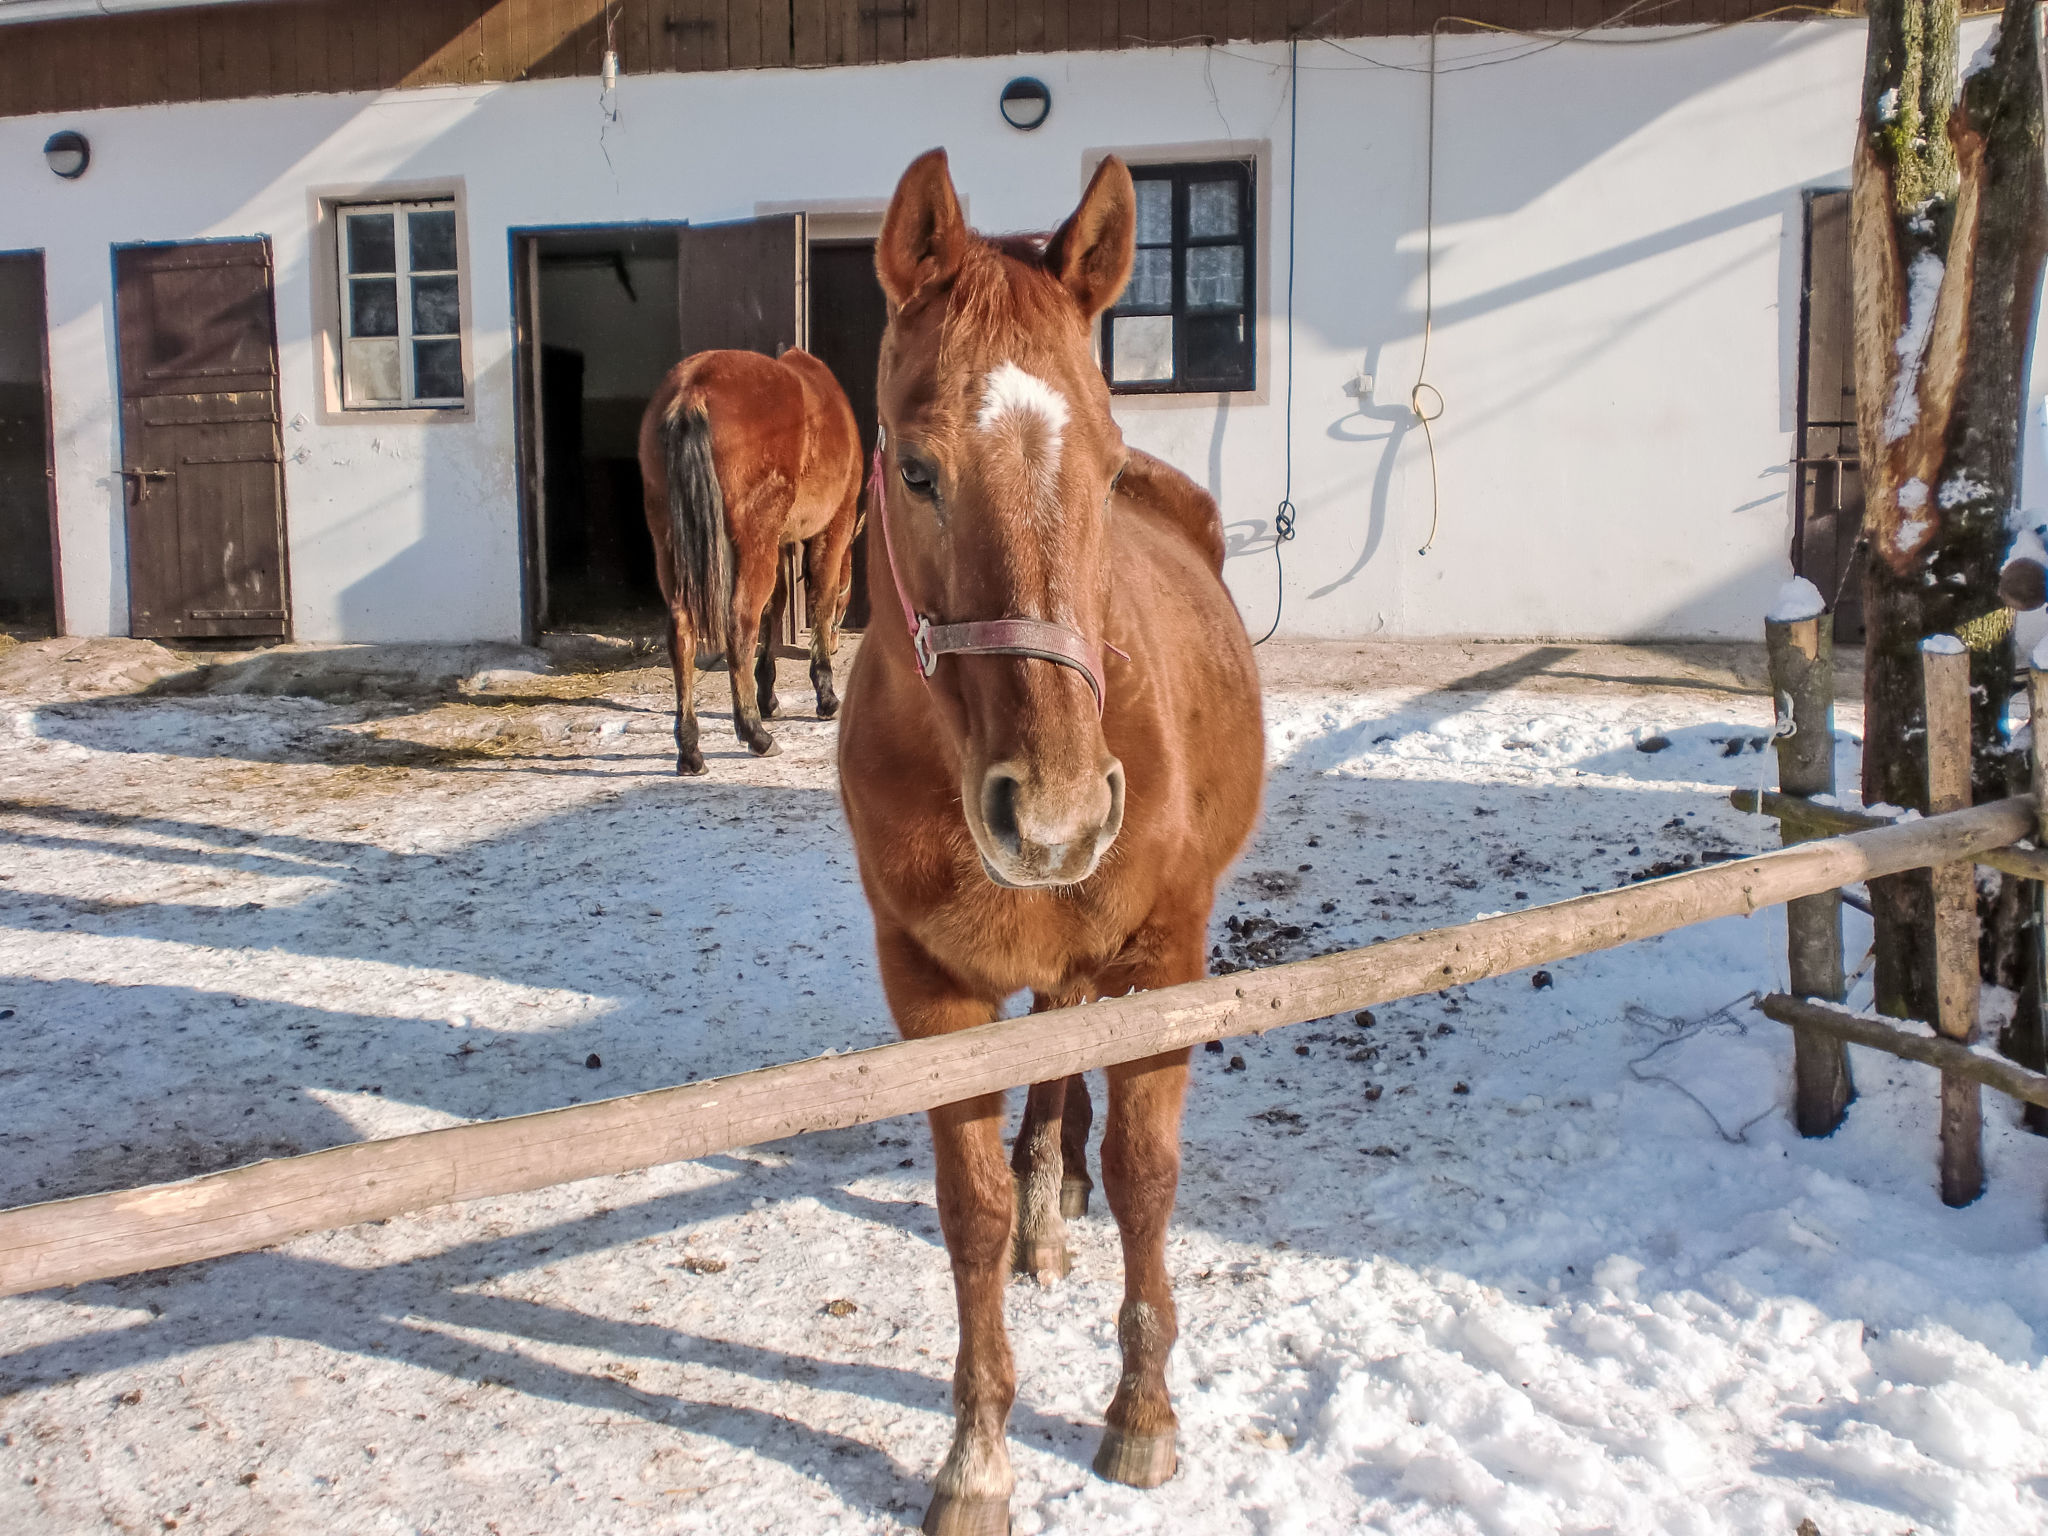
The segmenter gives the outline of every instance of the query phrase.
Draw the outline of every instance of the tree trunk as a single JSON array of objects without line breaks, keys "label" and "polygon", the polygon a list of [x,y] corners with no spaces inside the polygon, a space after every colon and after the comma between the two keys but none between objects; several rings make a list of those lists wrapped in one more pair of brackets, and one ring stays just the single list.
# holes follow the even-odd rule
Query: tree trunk
[{"label": "tree trunk", "polygon": [[[1955,0],[1871,0],[1862,121],[1853,164],[1852,241],[1860,451],[1867,499],[1864,799],[1926,810],[1928,801],[1919,642],[1932,634],[1959,634],[1971,651],[1973,782],[1979,800],[2006,794],[2014,770],[1998,724],[2015,683],[2010,635],[1997,587],[2017,491],[2025,387],[2044,255],[2048,255],[2048,167],[2044,167],[2039,34],[2035,0],[2008,0],[1990,60],[1957,89]],[[1872,884],[1877,934],[1877,1003],[1887,1013],[1930,1020],[1935,1016],[1932,888],[1922,872]]]}]

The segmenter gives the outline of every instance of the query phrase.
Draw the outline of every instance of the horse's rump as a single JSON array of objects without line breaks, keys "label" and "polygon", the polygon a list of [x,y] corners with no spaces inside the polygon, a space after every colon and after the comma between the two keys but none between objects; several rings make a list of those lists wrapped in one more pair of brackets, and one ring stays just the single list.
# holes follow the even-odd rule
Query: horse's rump
[{"label": "horse's rump", "polygon": [[1168,525],[1192,543],[1201,554],[1212,572],[1220,579],[1226,553],[1219,507],[1213,497],[1179,469],[1141,450],[1133,449],[1116,489],[1122,496]]}]

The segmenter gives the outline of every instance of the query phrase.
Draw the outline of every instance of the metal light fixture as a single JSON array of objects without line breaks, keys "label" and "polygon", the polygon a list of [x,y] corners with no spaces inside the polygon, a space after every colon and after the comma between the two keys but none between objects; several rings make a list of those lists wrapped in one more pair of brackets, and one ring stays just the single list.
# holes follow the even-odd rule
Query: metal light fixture
[{"label": "metal light fixture", "polygon": [[1003,89],[999,103],[1002,116],[1009,125],[1021,131],[1031,131],[1041,126],[1050,114],[1051,92],[1043,82],[1033,77],[1017,77],[1008,82]]},{"label": "metal light fixture", "polygon": [[90,146],[85,136],[75,130],[62,130],[50,136],[43,145],[43,153],[50,170],[61,179],[73,180],[83,176],[90,162]]}]

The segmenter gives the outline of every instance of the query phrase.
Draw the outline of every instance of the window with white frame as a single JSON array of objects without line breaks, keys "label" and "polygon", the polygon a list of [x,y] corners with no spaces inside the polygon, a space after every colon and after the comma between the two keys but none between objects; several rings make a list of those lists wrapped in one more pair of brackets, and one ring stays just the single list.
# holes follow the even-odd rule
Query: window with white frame
[{"label": "window with white frame", "polygon": [[1104,369],[1114,393],[1246,391],[1256,388],[1254,282],[1255,226],[1252,165],[1244,161],[1131,166],[1137,200],[1136,250],[1132,275],[1120,299],[1103,320],[1101,350]]},{"label": "window with white frame", "polygon": [[452,199],[345,205],[338,209],[342,400],[345,409],[460,408],[466,404],[456,206]]}]

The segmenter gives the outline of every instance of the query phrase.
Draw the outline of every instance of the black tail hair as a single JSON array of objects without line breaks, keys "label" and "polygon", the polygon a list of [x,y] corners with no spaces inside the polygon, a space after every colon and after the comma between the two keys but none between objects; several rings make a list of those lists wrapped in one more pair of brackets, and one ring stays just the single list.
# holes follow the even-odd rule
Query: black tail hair
[{"label": "black tail hair", "polygon": [[669,538],[676,600],[691,622],[701,648],[726,649],[731,587],[732,556],[721,489],[713,458],[709,418],[702,409],[677,403],[663,425],[668,498]]}]

